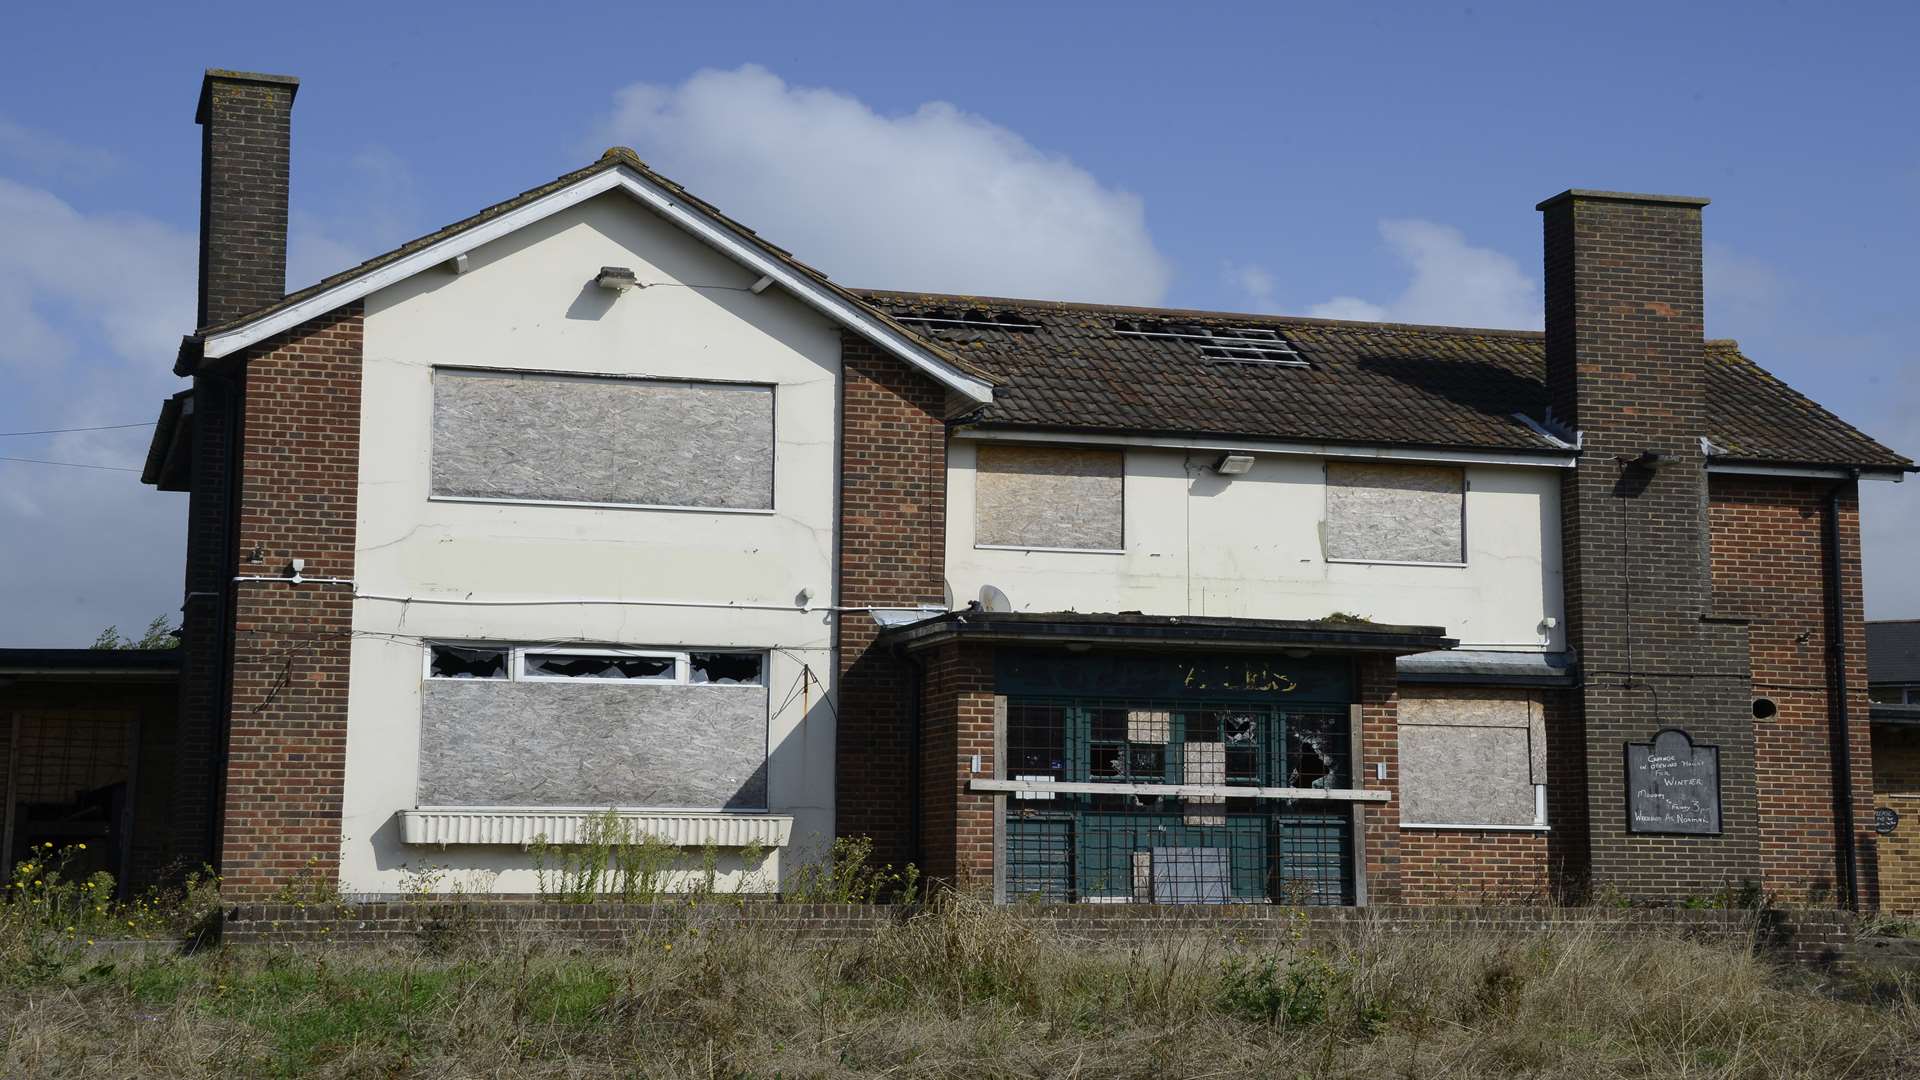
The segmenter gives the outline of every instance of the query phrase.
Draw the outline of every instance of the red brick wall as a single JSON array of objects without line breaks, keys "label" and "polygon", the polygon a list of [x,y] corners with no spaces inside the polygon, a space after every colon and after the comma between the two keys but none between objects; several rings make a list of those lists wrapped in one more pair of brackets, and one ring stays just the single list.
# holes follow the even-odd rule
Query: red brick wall
[{"label": "red brick wall", "polygon": [[[1824,513],[1831,482],[1719,475],[1710,482],[1713,578],[1716,612],[1748,618],[1754,695],[1773,699],[1780,711],[1772,720],[1754,720],[1757,790],[1764,887],[1792,903],[1833,903],[1845,895],[1839,851],[1828,667],[1828,604],[1824,575]],[[1848,665],[1846,674],[1856,829],[1863,906],[1874,903],[1875,835],[1871,828],[1873,771],[1866,698],[1864,626],[1857,495],[1850,484],[1840,501],[1840,563]]]},{"label": "red brick wall", "polygon": [[[258,898],[303,874],[328,883],[337,879],[346,734],[348,670],[352,623],[351,588],[345,585],[244,582],[236,586],[232,683],[222,839],[223,889],[239,899]],[[354,572],[362,339],[362,312],[358,303],[319,318],[253,349],[246,360],[236,575],[280,575],[293,558],[305,559],[304,576],[350,579]]]},{"label": "red brick wall", "polygon": [[1884,910],[1904,914],[1920,913],[1920,730],[1887,724],[1874,732],[1873,759],[1875,807],[1891,809],[1900,816],[1892,833],[1875,836],[1880,903]]},{"label": "red brick wall", "polygon": [[[1361,840],[1368,903],[1397,903],[1400,895],[1401,843],[1399,790],[1400,770],[1398,758],[1397,681],[1393,658],[1382,656],[1362,656],[1356,659],[1356,680],[1360,705],[1361,759],[1356,768],[1356,786],[1391,792],[1391,802],[1361,804]],[[1375,764],[1386,765],[1386,780],[1376,779]]]},{"label": "red brick wall", "polygon": [[[926,668],[922,702],[921,784],[922,798],[921,845],[927,878],[968,892],[990,889],[994,874],[993,797],[967,792],[969,778],[994,778],[996,744],[992,647],[949,643],[922,653]],[[979,772],[973,771],[972,758],[980,756]]]},{"label": "red brick wall", "polygon": [[[852,335],[844,335],[842,359],[841,448],[839,567],[841,605],[906,607],[942,601],[944,591],[945,475],[945,426],[942,419],[943,391],[930,378]],[[909,775],[912,672],[905,661],[871,648],[877,627],[865,612],[843,612],[835,625],[840,670],[836,754],[836,834],[872,837],[877,860],[898,865],[911,859]]]}]

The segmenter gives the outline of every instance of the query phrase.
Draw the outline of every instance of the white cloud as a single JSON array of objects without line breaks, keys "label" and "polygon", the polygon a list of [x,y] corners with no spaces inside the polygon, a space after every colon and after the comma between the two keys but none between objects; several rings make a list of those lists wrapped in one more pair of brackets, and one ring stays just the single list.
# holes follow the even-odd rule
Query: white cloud
[{"label": "white cloud", "polygon": [[411,168],[399,155],[383,147],[373,146],[360,149],[346,161],[342,179],[327,192],[329,201],[313,210],[296,209],[290,213],[287,281],[290,289],[297,289],[349,268],[370,257],[392,249],[423,233],[419,186]]},{"label": "white cloud", "polygon": [[1171,270],[1149,235],[1140,197],[1107,186],[1066,158],[1037,149],[1012,131],[944,102],[929,102],[906,114],[884,116],[850,95],[826,89],[790,86],[764,68],[748,65],[732,71],[703,70],[677,86],[638,84],[620,90],[605,130],[612,140],[627,142],[663,172],[843,282],[865,286],[1149,304],[1163,300]]},{"label": "white cloud", "polygon": [[78,180],[90,180],[118,170],[120,162],[114,154],[101,149],[76,145],[46,133],[25,127],[0,115],[0,160],[11,161],[35,175]]},{"label": "white cloud", "polygon": [[[47,190],[0,178],[0,302],[0,370],[10,389],[0,408],[0,432],[146,421],[157,414],[161,400],[179,387],[170,370],[179,336],[193,319],[195,241],[191,234],[136,215],[84,213]],[[186,499],[139,485],[137,474],[0,461],[0,618],[0,645],[86,645],[104,626],[141,627],[155,615],[178,613]],[[142,462],[150,430],[136,429],[0,439],[0,455],[131,468]]]},{"label": "white cloud", "polygon": [[1399,296],[1383,303],[1349,295],[1338,296],[1309,308],[1310,315],[1325,318],[1499,328],[1535,329],[1543,323],[1543,304],[1538,283],[1512,258],[1493,249],[1473,246],[1457,228],[1419,219],[1387,219],[1379,222],[1379,234],[1400,262],[1411,272],[1411,279]]}]

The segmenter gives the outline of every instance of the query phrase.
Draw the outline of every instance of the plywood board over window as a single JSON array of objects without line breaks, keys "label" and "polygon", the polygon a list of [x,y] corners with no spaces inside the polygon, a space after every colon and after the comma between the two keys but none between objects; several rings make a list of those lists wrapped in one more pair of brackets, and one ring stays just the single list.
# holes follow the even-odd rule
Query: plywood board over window
[{"label": "plywood board over window", "polygon": [[774,389],[765,385],[441,368],[433,376],[432,494],[441,498],[759,511],[773,508]]},{"label": "plywood board over window", "polygon": [[1123,547],[1123,498],[1124,452],[1116,450],[985,444],[978,447],[976,465],[976,545],[986,547],[1116,551]]},{"label": "plywood board over window", "polygon": [[1538,787],[1546,782],[1544,715],[1542,704],[1524,691],[1456,689],[1419,690],[1403,687],[1398,709],[1403,824],[1496,827],[1540,826]]},{"label": "plywood board over window", "polygon": [[1464,563],[1464,472],[1459,468],[1363,462],[1328,462],[1325,547],[1328,559],[1350,561],[1455,564]]}]

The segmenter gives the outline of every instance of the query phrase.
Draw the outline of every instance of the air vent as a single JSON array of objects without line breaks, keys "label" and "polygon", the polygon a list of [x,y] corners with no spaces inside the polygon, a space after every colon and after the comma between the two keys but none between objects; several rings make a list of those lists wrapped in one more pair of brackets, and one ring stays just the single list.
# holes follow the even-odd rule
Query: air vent
[{"label": "air vent", "polygon": [[977,309],[935,309],[923,315],[896,315],[894,319],[903,323],[926,326],[936,332],[950,332],[956,330],[981,330],[1005,332],[1032,332],[1040,329],[1039,323],[1009,313]]},{"label": "air vent", "polygon": [[1271,329],[1247,327],[1210,327],[1196,324],[1145,320],[1121,320],[1114,323],[1115,333],[1125,336],[1192,342],[1203,358],[1221,362],[1306,367],[1311,366],[1283,336]]}]

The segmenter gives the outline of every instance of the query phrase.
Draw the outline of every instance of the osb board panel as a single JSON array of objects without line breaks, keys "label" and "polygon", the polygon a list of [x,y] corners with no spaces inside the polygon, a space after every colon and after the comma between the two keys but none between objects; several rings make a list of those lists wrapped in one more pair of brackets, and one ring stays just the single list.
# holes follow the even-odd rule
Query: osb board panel
[{"label": "osb board panel", "polygon": [[481,680],[429,680],[423,685],[419,804],[430,806],[613,806],[756,809],[766,807],[767,690],[762,686],[578,684]]},{"label": "osb board panel", "polygon": [[1458,468],[1390,464],[1329,462],[1327,468],[1327,515],[1325,545],[1328,558],[1382,561],[1455,563],[1464,561],[1463,499],[1465,474]]},{"label": "osb board panel", "polygon": [[434,373],[432,491],[441,496],[740,509],[770,509],[773,504],[773,390],[768,386],[440,369]]},{"label": "osb board panel", "polygon": [[1529,825],[1535,822],[1535,797],[1530,778],[1529,745],[1525,728],[1483,728],[1404,725],[1400,730],[1402,817],[1405,822],[1435,824]]},{"label": "osb board panel", "polygon": [[984,444],[978,448],[976,467],[976,544],[994,546],[1116,550],[1123,547],[1123,493],[1124,451]]},{"label": "osb board panel", "polygon": [[1536,821],[1535,785],[1546,777],[1544,709],[1532,696],[1507,690],[1450,689],[1439,691],[1406,688],[1399,703],[1403,820],[1414,823],[1528,825]]}]

